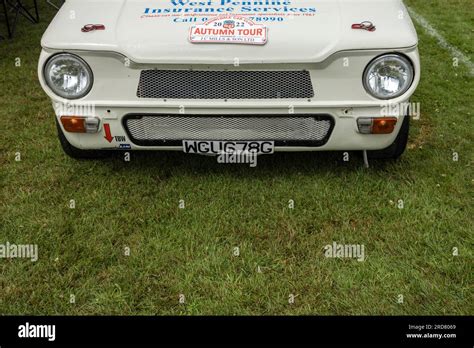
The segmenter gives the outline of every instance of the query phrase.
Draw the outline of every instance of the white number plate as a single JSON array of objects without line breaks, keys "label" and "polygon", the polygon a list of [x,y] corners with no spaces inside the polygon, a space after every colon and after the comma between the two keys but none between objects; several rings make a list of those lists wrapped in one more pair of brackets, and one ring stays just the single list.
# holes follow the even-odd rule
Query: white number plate
[{"label": "white number plate", "polygon": [[274,141],[207,141],[183,140],[183,149],[185,153],[208,155],[219,155],[224,153],[231,154],[235,153],[236,154],[248,152],[248,153],[263,154],[274,154]]}]

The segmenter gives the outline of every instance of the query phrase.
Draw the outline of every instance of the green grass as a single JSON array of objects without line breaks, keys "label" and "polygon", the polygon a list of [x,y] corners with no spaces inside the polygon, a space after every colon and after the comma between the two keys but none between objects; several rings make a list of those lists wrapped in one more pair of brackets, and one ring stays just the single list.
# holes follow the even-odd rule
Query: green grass
[{"label": "green grass", "polygon": [[[421,103],[422,120],[413,122],[409,149],[399,162],[374,162],[369,170],[363,169],[360,157],[353,155],[349,163],[342,162],[340,154],[281,154],[260,158],[258,168],[217,164],[215,159],[189,156],[179,153],[134,154],[130,163],[114,158],[101,161],[75,161],[63,155],[56,136],[52,108],[37,81],[36,63],[40,51],[39,39],[53,13],[43,5],[41,25],[33,26],[23,20],[14,41],[0,42],[1,196],[0,243],[39,244],[39,261],[0,259],[0,314],[291,314],[427,314],[473,314],[473,141],[473,82],[464,66],[452,67],[452,57],[418,27],[423,65],[423,79],[413,101]],[[472,57],[472,1],[432,1],[410,0],[409,5],[429,20],[453,44]],[[333,242],[365,245],[367,260],[325,259],[323,247]],[[186,295],[186,304],[178,304],[179,293]],[[404,199],[405,209],[397,209],[396,201]],[[76,210],[68,209],[70,199],[76,200]],[[287,303],[290,293],[297,296],[294,304]],[[185,199],[186,209],[177,208],[180,199]],[[459,153],[459,162],[452,161],[453,150]],[[295,200],[295,210],[288,209],[289,199]],[[131,256],[124,256],[124,247],[131,247]],[[76,304],[69,304],[70,293],[76,296]],[[240,257],[233,256],[234,247],[240,247]],[[398,294],[404,294],[404,304],[397,303]],[[16,152],[21,152],[22,162],[15,162]],[[459,256],[452,256],[453,247],[459,248]],[[15,67],[15,58],[21,58],[21,67]]]}]

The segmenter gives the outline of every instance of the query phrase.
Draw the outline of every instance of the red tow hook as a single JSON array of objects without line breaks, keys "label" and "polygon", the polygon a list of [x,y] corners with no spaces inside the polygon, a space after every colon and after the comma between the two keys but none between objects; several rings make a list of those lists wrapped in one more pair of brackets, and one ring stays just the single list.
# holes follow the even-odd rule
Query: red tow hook
[{"label": "red tow hook", "polygon": [[89,32],[97,30],[105,30],[105,26],[101,24],[87,24],[80,30],[83,32]]},{"label": "red tow hook", "polygon": [[357,29],[366,30],[372,32],[373,32],[377,29],[376,28],[372,22],[368,21],[363,21],[365,22],[357,23],[352,25],[352,29]]}]

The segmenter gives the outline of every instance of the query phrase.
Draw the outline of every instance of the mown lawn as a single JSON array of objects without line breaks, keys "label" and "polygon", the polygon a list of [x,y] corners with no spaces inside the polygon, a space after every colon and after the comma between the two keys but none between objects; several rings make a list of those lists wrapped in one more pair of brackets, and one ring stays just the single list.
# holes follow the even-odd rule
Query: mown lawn
[{"label": "mown lawn", "polygon": [[[37,82],[36,62],[40,51],[39,38],[54,13],[42,4],[43,21],[34,27],[23,20],[14,42],[0,41],[1,197],[0,243],[39,244],[39,261],[0,259],[0,314],[252,314],[391,314],[473,314],[473,114],[473,82],[465,66],[453,67],[453,58],[419,27],[420,47],[423,63],[423,79],[413,101],[421,103],[421,120],[413,121],[409,150],[399,162],[374,162],[369,170],[363,169],[361,157],[353,153],[349,162],[342,162],[342,154],[281,154],[260,158],[258,167],[219,165],[214,158],[195,157],[177,153],[133,154],[131,162],[125,164],[120,157],[99,161],[76,161],[64,156],[57,140],[51,105]],[[424,16],[453,44],[472,57],[473,2],[466,0],[432,1],[412,0],[406,2]],[[324,246],[333,242],[365,245],[366,260],[330,259],[324,257]],[[288,200],[295,200],[295,209],[289,209]],[[68,208],[71,199],[76,201],[76,209]],[[185,294],[185,304],[179,303],[179,294]],[[296,296],[294,304],[289,303],[290,293]],[[185,209],[179,209],[180,199],[185,201]],[[459,154],[459,161],[453,161],[453,152]],[[21,155],[21,162],[14,161],[18,151]],[[403,304],[396,301],[401,293],[404,298]],[[458,248],[459,256],[453,256],[453,248]],[[403,210],[398,207],[398,200],[403,200]],[[75,303],[70,303],[70,294],[75,295]],[[236,246],[240,251],[239,257],[234,254]],[[125,255],[125,248],[130,248],[130,256]]]}]

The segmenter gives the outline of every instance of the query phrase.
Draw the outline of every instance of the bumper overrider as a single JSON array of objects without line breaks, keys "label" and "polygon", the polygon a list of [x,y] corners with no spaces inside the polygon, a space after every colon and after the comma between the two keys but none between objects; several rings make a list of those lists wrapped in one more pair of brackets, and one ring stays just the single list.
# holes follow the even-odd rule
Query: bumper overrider
[{"label": "bumper overrider", "polygon": [[[340,52],[320,63],[232,65],[138,65],[119,54],[76,51],[66,52],[44,49],[39,61],[39,77],[44,90],[51,97],[60,128],[68,142],[78,150],[170,150],[183,151],[183,140],[218,141],[272,141],[275,151],[323,151],[378,150],[387,148],[396,140],[408,108],[408,100],[417,87],[420,77],[420,67],[417,47],[396,50]],[[400,58],[412,68],[409,84],[404,90],[390,98],[371,92],[371,75],[379,58],[390,55],[396,59]],[[66,63],[62,60],[54,61],[54,56],[67,59],[69,54],[75,58],[73,69],[81,69],[81,65],[86,66],[87,83],[76,96],[73,89],[62,93],[55,90],[59,82],[49,75],[49,70]]]}]

